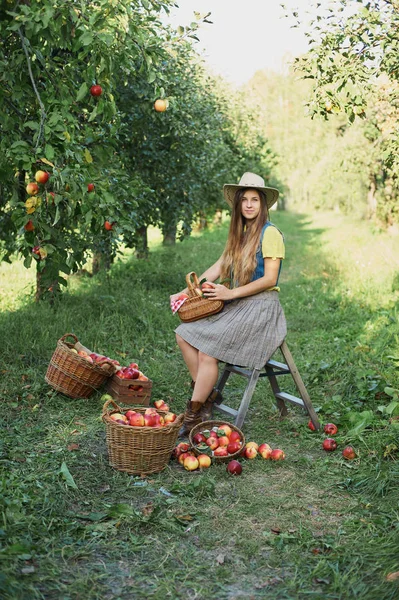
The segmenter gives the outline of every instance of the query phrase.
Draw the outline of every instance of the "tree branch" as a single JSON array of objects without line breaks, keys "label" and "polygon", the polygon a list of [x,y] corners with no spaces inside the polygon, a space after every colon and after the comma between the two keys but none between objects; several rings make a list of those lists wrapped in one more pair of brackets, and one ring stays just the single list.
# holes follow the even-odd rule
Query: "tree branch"
[{"label": "tree branch", "polygon": [[45,107],[42,101],[38,90],[36,84],[33,74],[32,70],[31,61],[27,47],[25,38],[22,33],[21,29],[19,27],[18,31],[22,44],[23,49],[27,60],[29,74],[34,91],[36,96],[39,103],[41,115],[40,120],[39,131],[35,147],[35,151],[38,147],[41,139],[43,135],[44,130],[44,126],[47,115],[46,114]]}]

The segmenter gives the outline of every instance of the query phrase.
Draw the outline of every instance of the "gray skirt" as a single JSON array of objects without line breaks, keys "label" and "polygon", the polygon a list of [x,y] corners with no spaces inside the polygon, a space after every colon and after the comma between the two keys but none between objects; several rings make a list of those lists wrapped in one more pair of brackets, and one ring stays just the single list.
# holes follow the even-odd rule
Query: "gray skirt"
[{"label": "gray skirt", "polygon": [[281,344],[286,336],[286,321],[279,299],[279,293],[275,291],[265,291],[255,295],[232,301],[226,304],[220,313],[191,323],[182,323],[176,328],[175,332],[196,349],[223,362],[251,368],[262,369],[266,363]]}]

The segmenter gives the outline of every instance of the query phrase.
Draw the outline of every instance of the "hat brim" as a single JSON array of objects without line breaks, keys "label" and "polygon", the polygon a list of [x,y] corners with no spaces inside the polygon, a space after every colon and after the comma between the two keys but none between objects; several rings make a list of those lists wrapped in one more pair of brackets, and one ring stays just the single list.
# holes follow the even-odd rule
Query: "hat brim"
[{"label": "hat brim", "polygon": [[245,186],[237,184],[225,184],[223,187],[223,191],[226,202],[232,207],[233,206],[234,198],[236,191],[240,189],[253,189],[261,191],[265,193],[266,197],[267,208],[270,209],[277,201],[279,196],[279,192],[277,189],[269,187],[253,186]]}]

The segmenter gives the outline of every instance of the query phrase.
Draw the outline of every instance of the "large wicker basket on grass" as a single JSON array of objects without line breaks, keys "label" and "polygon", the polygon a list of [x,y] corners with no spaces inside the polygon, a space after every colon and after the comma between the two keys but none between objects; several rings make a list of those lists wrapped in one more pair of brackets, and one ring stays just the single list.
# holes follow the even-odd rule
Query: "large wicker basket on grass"
[{"label": "large wicker basket on grass", "polygon": [[[61,337],[58,341],[56,349],[51,358],[45,377],[46,382],[56,390],[72,398],[88,398],[98,389],[103,385],[106,380],[114,374],[115,370],[115,366],[107,360],[99,363],[91,363],[83,357],[74,352],[73,349],[78,351],[84,349],[90,354],[90,350],[85,348],[74,334],[68,333]],[[66,341],[68,338],[74,341]]]},{"label": "large wicker basket on grass", "polygon": [[[116,469],[128,473],[145,475],[161,471],[167,466],[176,443],[178,433],[183,421],[184,415],[180,414],[173,423],[160,427],[133,427],[117,423],[110,418],[111,414],[117,412],[123,414],[129,409],[122,409],[114,400],[108,399],[103,406],[102,419],[106,426],[106,438],[109,457],[109,464]],[[134,407],[135,412],[145,413],[146,407]],[[161,415],[165,414],[164,411],[156,411]]]},{"label": "large wicker basket on grass", "polygon": [[194,443],[193,439],[196,434],[201,432],[205,430],[211,430],[215,427],[222,429],[224,425],[228,425],[232,430],[237,432],[240,434],[242,442],[241,448],[236,452],[227,456],[212,456],[212,461],[216,463],[228,462],[231,460],[239,458],[243,449],[245,446],[245,437],[243,433],[239,428],[232,424],[225,421],[219,420],[209,420],[198,424],[190,431],[189,436],[190,448],[197,456],[203,452],[203,450],[198,449]]}]

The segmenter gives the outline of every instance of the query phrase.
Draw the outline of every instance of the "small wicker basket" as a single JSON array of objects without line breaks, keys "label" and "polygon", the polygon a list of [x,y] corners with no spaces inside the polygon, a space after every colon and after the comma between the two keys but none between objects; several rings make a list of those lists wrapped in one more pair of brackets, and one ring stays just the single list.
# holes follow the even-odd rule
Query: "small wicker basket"
[{"label": "small wicker basket", "polygon": [[199,279],[195,272],[191,272],[186,275],[186,281],[188,289],[188,297],[177,312],[182,322],[192,322],[217,313],[221,311],[224,305],[223,300],[213,300],[202,296]]},{"label": "small wicker basket", "polygon": [[122,379],[115,374],[113,377],[108,379],[105,387],[107,391],[117,402],[121,402],[124,404],[133,405],[148,406],[151,398],[152,386],[152,381],[148,379],[148,381]]},{"label": "small wicker basket", "polygon": [[[79,349],[85,348],[80,343],[74,334],[68,333],[63,336],[58,340],[56,349],[49,363],[45,377],[45,381],[57,391],[61,392],[71,398],[88,398],[98,389],[102,386],[107,379],[115,373],[115,366],[108,361],[104,361],[99,363],[91,363],[83,357],[72,351],[72,348]],[[72,337],[73,343],[65,340]]]},{"label": "small wicker basket", "polygon": [[[106,436],[110,467],[132,474],[145,475],[161,471],[167,466],[176,443],[179,430],[184,418],[184,414],[180,414],[173,423],[160,427],[134,427],[118,424],[110,418],[111,413],[118,412],[123,414],[127,411],[119,406],[111,399],[106,401],[103,407],[102,419],[106,426]],[[144,414],[146,408],[135,407],[135,411]],[[166,413],[163,411],[156,411],[161,415]]]},{"label": "small wicker basket", "polygon": [[243,433],[239,428],[232,424],[225,421],[214,420],[204,421],[205,422],[200,423],[193,427],[189,434],[189,440],[191,447],[191,449],[197,456],[202,453],[196,446],[194,443],[193,438],[195,434],[205,430],[210,430],[214,427],[223,428],[223,425],[228,425],[232,430],[237,432],[240,434],[242,442],[241,448],[236,452],[227,456],[212,456],[212,460],[216,463],[228,462],[228,461],[239,458],[245,445],[245,437]]}]

